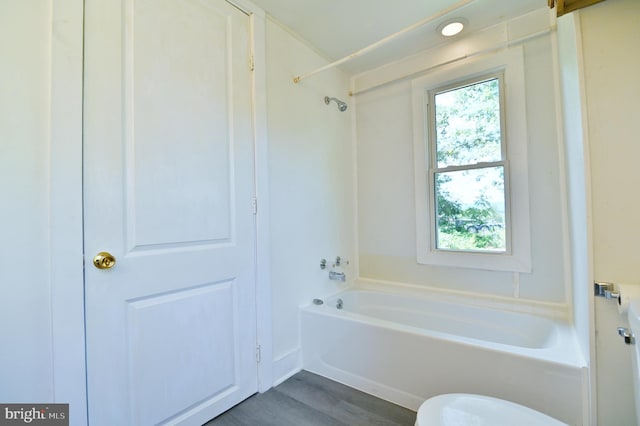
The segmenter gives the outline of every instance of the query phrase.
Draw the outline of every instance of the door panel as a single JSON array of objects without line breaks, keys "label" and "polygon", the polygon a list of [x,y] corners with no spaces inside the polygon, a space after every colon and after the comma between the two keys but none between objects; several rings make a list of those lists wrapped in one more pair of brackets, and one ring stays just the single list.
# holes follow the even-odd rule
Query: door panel
[{"label": "door panel", "polygon": [[131,190],[128,196],[128,213],[131,225],[131,242],[134,247],[151,245],[228,240],[231,236],[231,194],[235,193],[230,173],[233,136],[232,126],[233,114],[229,107],[233,104],[233,50],[228,51],[228,43],[235,41],[227,30],[227,17],[205,2],[195,0],[179,1],[136,1],[127,2],[132,29],[125,37],[125,74],[128,80],[125,86],[125,120],[127,124],[127,173]]},{"label": "door panel", "polygon": [[[206,401],[224,393],[237,391],[233,369],[227,368],[234,365],[236,351],[232,324],[227,320],[234,317],[233,280],[163,295],[155,295],[127,302],[128,356],[130,360],[131,386],[130,390],[134,408],[133,417],[137,424],[156,424],[191,405]],[[206,354],[216,362],[202,362],[199,354]],[[179,318],[175,318],[174,312],[182,312]],[[215,326],[224,323],[228,326]]]},{"label": "door panel", "polygon": [[[255,300],[255,226],[251,205],[254,189],[248,16],[221,0],[85,0],[84,196],[85,212],[85,281],[89,412],[90,424],[201,424],[257,391]],[[115,255],[116,263],[111,269],[96,269],[90,264],[92,255],[105,250]]]}]

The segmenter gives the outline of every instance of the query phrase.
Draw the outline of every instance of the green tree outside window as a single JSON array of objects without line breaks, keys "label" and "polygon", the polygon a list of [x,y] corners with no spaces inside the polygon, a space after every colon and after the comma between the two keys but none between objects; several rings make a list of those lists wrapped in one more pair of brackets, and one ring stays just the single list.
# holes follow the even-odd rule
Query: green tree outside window
[{"label": "green tree outside window", "polygon": [[435,197],[436,231],[436,245],[437,249],[492,252],[506,252],[505,156],[502,138],[500,76],[432,92],[432,119],[434,124],[432,152],[434,152],[433,179]]}]

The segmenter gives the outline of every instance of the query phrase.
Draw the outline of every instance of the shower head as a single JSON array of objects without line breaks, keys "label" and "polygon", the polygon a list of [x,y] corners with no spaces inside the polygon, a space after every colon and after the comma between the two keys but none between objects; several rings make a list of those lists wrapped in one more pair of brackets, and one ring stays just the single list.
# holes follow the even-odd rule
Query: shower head
[{"label": "shower head", "polygon": [[347,110],[347,106],[348,107],[346,103],[334,97],[331,97],[325,96],[324,100],[325,104],[329,105],[329,104],[332,100],[335,101],[338,107],[339,111],[343,112]]}]

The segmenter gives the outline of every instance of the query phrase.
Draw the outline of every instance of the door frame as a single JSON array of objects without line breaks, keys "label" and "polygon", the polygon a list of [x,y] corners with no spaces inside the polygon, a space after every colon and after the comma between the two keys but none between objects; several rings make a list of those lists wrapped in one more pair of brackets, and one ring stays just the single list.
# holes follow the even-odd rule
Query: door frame
[{"label": "door frame", "polygon": [[[49,212],[50,217],[51,291],[52,350],[53,368],[53,402],[70,403],[70,424],[75,425],[88,424],[86,379],[83,229],[83,184],[82,179],[83,157],[83,28],[84,0],[50,0],[52,41],[50,46],[51,76],[49,181],[50,185]],[[250,27],[255,68],[252,77],[256,194],[259,204],[256,220],[256,294],[257,336],[261,351],[261,361],[258,365],[258,392],[264,392],[272,386],[272,338],[269,234],[268,157],[266,107],[266,71],[265,12],[248,0],[225,0],[250,15]]]},{"label": "door frame", "polygon": [[51,72],[50,93],[50,122],[49,189],[51,289],[52,354],[54,403],[70,403],[70,423],[76,425],[87,424],[86,373],[84,312],[82,173],[83,57],[83,0],[50,0],[52,38],[50,49]]}]

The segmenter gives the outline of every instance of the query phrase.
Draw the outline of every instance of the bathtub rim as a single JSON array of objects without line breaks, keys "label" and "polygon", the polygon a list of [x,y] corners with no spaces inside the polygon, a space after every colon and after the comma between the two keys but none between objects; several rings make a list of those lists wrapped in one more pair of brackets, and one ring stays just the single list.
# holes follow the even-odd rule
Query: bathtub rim
[{"label": "bathtub rim", "polygon": [[[526,347],[462,336],[435,330],[427,330],[417,327],[355,313],[347,310],[339,310],[327,303],[320,305],[309,304],[301,306],[300,313],[306,312],[337,317],[363,324],[390,329],[396,331],[444,341],[453,341],[464,346],[482,347],[494,352],[508,352],[518,357],[532,358],[559,365],[585,368],[587,364],[578,344],[575,328],[566,315],[556,313],[555,309],[552,310],[553,315],[543,315],[549,311],[542,309],[519,309],[511,303],[506,304],[507,308],[503,308],[503,303],[486,304],[459,298],[457,294],[442,298],[438,293],[436,301],[453,304],[460,303],[464,305],[533,316],[553,322],[555,344],[548,347]],[[398,295],[397,288],[382,287],[378,282],[373,285],[362,285],[350,286],[321,299],[325,301],[335,299],[345,292],[358,291],[367,291]],[[425,298],[433,300],[434,295],[426,296],[424,291],[407,291],[399,294]],[[378,290],[383,288],[387,291]]]},{"label": "bathtub rim", "polygon": [[398,294],[430,298],[437,298],[437,300],[453,303],[539,316],[555,320],[564,320],[571,323],[573,317],[571,307],[568,303],[543,301],[522,298],[449,289],[439,287],[364,278],[357,278],[353,284],[323,298],[327,299],[343,290],[365,290],[378,291],[383,293]]},{"label": "bathtub rim", "polygon": [[[411,302],[424,300],[427,311],[426,316],[431,316],[430,309],[437,308],[433,305],[459,310],[460,315],[456,318],[455,311],[452,320],[467,324],[472,328],[476,327],[477,320],[491,328],[502,328],[507,331],[497,330],[497,333],[518,334],[518,327],[512,326],[512,319],[518,321],[513,316],[518,316],[521,320],[530,321],[530,317],[535,321],[540,321],[545,332],[543,341],[522,341],[523,344],[479,337],[474,337],[473,333],[467,334],[461,334],[436,328],[427,328],[412,324],[403,320],[396,321],[392,318],[385,318],[359,311],[357,307],[352,310],[348,305],[354,302],[350,298],[354,296],[358,299],[365,296],[364,306],[369,307],[387,309],[393,312],[397,312],[401,315],[406,312],[412,313],[417,311],[415,306],[394,305],[380,306],[380,302],[367,300],[368,295],[379,296],[387,295],[378,291],[350,288],[325,299],[324,306],[312,309],[330,315],[342,316],[381,325],[391,329],[410,332],[411,334],[441,337],[445,340],[455,340],[480,345],[491,342],[504,347],[504,349],[519,347],[524,349],[541,350],[557,346],[562,333],[559,329],[565,328],[569,325],[562,320],[509,311],[502,311],[497,309],[459,304],[455,304],[451,302],[424,298],[410,298]],[[495,318],[487,320],[484,316],[478,317],[477,314],[484,315],[486,313],[502,315],[507,315],[508,322],[496,322]],[[337,299],[344,299],[345,307],[342,311],[335,308]],[[443,312],[435,312],[435,319],[443,316]],[[403,304],[404,296],[395,294],[389,296],[397,296]],[[449,316],[451,312],[448,308],[445,314]],[[468,309],[473,310],[470,315]],[[447,317],[444,321],[450,321]]]}]

